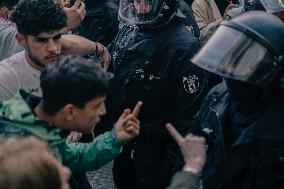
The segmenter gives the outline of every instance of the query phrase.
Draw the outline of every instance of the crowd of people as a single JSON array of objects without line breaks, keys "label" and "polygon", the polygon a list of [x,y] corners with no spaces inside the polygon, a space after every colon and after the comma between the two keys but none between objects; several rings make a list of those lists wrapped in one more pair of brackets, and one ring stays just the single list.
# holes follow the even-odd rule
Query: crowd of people
[{"label": "crowd of people", "polygon": [[284,0],[109,0],[0,0],[0,188],[15,189],[37,188],[68,189],[92,189],[85,172],[98,169],[114,160],[112,171],[116,189],[229,189],[280,189],[284,187],[284,81]]}]

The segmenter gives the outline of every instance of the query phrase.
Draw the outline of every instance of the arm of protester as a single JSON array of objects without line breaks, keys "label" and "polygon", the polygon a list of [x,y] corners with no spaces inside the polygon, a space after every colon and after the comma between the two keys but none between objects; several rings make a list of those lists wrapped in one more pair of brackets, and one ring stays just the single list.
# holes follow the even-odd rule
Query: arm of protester
[{"label": "arm of protester", "polygon": [[221,16],[221,15],[216,14],[215,16],[215,20],[214,22],[210,22],[208,18],[206,10],[207,10],[207,8],[203,1],[194,1],[192,5],[193,14],[200,30],[200,36],[199,38],[202,44],[205,44],[206,42],[212,34],[216,31],[217,27],[222,21],[223,20]]},{"label": "arm of protester", "polygon": [[65,6],[64,11],[66,12],[67,16],[67,23],[65,28],[64,29],[64,33],[68,33],[71,30],[79,26],[83,20],[86,14],[85,5],[81,0],[76,0],[72,6],[70,8],[69,5],[62,5]]},{"label": "arm of protester", "polygon": [[206,12],[208,8],[204,6],[206,6],[207,5],[201,2],[203,1],[195,1],[194,3],[193,1],[192,7],[193,13],[197,23],[200,30],[200,36],[199,38],[203,46],[205,44],[214,33],[222,21],[227,17],[228,11],[235,7],[239,6],[238,5],[232,4],[227,7],[223,16],[223,17],[219,14],[215,14],[215,21],[211,22],[210,21]]},{"label": "arm of protester", "polygon": [[110,63],[111,57],[106,47],[105,47],[101,44],[90,40],[81,36],[70,34],[66,34],[68,35],[62,35],[60,41],[62,45],[62,53],[63,55],[72,54],[77,54],[82,56],[86,56],[94,53],[102,57],[103,61],[103,65],[102,66],[106,71]]},{"label": "arm of protester", "polygon": [[130,109],[126,109],[120,117],[118,121],[116,122],[113,130],[100,135],[94,139],[92,143],[67,143],[67,148],[64,149],[64,155],[63,164],[71,168],[72,172],[77,173],[89,171],[98,169],[112,160],[121,152],[123,144],[128,141],[137,136],[138,136],[140,128],[139,123],[137,119],[142,106],[142,102],[138,102],[131,114]]},{"label": "arm of protester", "polygon": [[182,189],[197,189],[199,186],[199,182],[201,174],[200,174],[204,166],[206,158],[205,143],[205,138],[203,137],[195,136],[191,134],[186,135],[188,136],[183,137],[173,126],[174,125],[167,123],[166,127],[170,134],[175,140],[179,146],[184,158],[185,164],[182,172],[177,173],[173,179],[171,184],[168,189],[173,189],[177,188]]}]

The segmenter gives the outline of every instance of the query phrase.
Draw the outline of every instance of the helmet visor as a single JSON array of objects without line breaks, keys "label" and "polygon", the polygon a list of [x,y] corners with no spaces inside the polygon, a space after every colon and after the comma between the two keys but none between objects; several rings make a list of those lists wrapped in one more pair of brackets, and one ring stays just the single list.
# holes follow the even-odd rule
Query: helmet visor
[{"label": "helmet visor", "polygon": [[225,77],[250,83],[261,84],[265,84],[269,82],[274,78],[277,71],[277,67],[274,63],[274,57],[263,45],[239,31],[229,27],[221,25],[216,32],[207,43],[192,60],[193,63],[206,70]]},{"label": "helmet visor", "polygon": [[273,13],[282,12],[284,11],[284,7],[281,4],[281,0],[260,0],[262,4],[268,13],[272,13],[273,15]]},{"label": "helmet visor", "polygon": [[120,0],[119,14],[120,18],[127,22],[127,23],[131,25],[144,24],[150,24],[154,22],[158,18],[163,2],[163,0]]}]

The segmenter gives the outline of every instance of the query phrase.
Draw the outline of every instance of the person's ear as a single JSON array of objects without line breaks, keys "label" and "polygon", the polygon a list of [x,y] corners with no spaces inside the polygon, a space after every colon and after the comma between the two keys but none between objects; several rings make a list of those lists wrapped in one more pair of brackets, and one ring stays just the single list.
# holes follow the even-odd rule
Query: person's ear
[{"label": "person's ear", "polygon": [[0,16],[5,20],[9,20],[9,9],[6,7],[2,7],[0,10]]},{"label": "person's ear", "polygon": [[25,47],[26,41],[26,39],[23,34],[22,34],[18,32],[15,37],[16,37],[17,42],[23,47]]},{"label": "person's ear", "polygon": [[75,106],[71,104],[68,104],[64,106],[63,111],[64,120],[69,121],[73,121],[75,118],[76,108]]}]

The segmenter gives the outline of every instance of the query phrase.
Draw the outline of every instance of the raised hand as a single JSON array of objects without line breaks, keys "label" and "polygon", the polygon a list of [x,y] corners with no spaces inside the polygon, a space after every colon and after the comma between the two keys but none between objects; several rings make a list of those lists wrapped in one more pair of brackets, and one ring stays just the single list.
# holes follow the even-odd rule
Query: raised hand
[{"label": "raised hand", "polygon": [[86,14],[85,5],[81,0],[76,0],[74,4],[74,5],[69,8],[64,8],[65,11],[67,15],[67,28],[70,30],[75,28],[79,26],[83,20]]},{"label": "raised hand", "polygon": [[126,142],[130,140],[139,135],[140,127],[140,122],[138,119],[139,114],[141,110],[142,104],[142,103],[143,102],[139,101],[132,112],[131,111],[130,109],[125,109],[124,111],[118,120],[115,124],[114,129],[115,127],[115,133],[118,140],[122,143]]},{"label": "raised hand", "polygon": [[203,137],[195,136],[191,134],[188,134],[188,135],[184,137],[176,130],[172,124],[168,123],[167,122],[166,127],[170,134],[175,140],[179,146],[184,158],[185,164],[184,169],[185,171],[188,167],[189,168],[196,171],[197,172],[201,172],[205,163],[206,157],[205,142],[205,138]]}]

